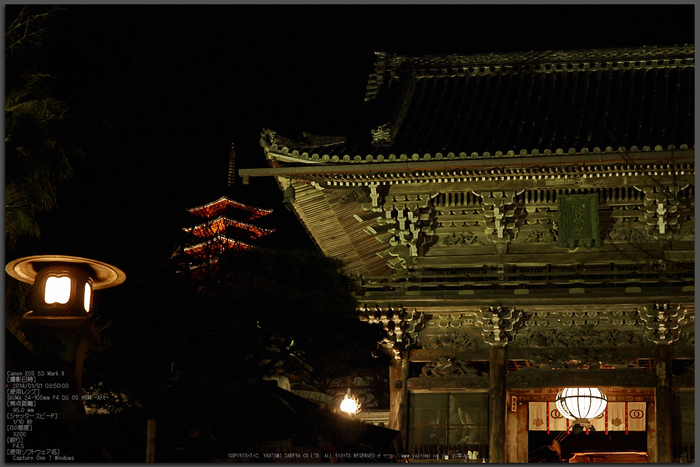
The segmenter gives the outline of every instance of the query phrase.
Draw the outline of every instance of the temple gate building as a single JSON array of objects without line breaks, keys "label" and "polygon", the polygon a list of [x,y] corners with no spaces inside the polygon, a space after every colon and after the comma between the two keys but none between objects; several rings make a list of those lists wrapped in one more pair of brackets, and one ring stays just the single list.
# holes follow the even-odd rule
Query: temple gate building
[{"label": "temple gate building", "polygon": [[[275,176],[286,199],[322,252],[345,261],[347,273],[359,275],[360,318],[384,324],[389,334],[383,345],[392,352],[390,428],[400,430],[408,461],[528,462],[543,459],[541,448],[571,461],[596,457],[583,451],[601,451],[607,460],[693,461],[694,451],[694,45],[668,47],[412,57],[379,53],[367,87],[368,117],[347,136],[302,136],[294,140],[265,129],[260,140],[270,167],[238,171],[245,181],[253,176]],[[567,387],[597,387],[609,401],[606,410],[581,434],[555,407],[557,391]]]}]

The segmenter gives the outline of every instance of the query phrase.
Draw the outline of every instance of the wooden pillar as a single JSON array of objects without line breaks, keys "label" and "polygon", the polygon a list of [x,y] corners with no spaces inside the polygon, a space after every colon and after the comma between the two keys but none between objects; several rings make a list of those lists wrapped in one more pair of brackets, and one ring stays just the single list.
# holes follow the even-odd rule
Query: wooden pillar
[{"label": "wooden pillar", "polygon": [[527,403],[518,402],[517,396],[507,391],[506,398],[506,463],[528,463],[528,407]]},{"label": "wooden pillar", "polygon": [[491,346],[490,351],[490,371],[489,398],[489,463],[506,463],[505,443],[506,435],[506,386],[505,382],[506,370],[506,350],[504,346]]},{"label": "wooden pillar", "polygon": [[512,398],[516,397],[506,390],[506,460],[507,464],[517,462],[517,445],[518,435],[517,430],[518,426],[517,413],[517,403],[516,406],[516,411],[512,411]]},{"label": "wooden pillar", "polygon": [[518,404],[517,411],[518,424],[517,429],[517,438],[516,442],[517,446],[517,458],[513,462],[524,463],[528,463],[529,453],[529,408],[527,403]]},{"label": "wooden pillar", "polygon": [[147,438],[146,461],[148,463],[155,463],[155,441],[156,423],[156,419],[149,419],[147,422]]},{"label": "wooden pillar", "polygon": [[395,359],[390,363],[389,373],[390,395],[390,416],[388,428],[398,430],[400,426],[399,412],[399,408],[401,403],[402,390],[401,383],[402,379],[401,374],[401,361]]},{"label": "wooden pillar", "polygon": [[672,347],[669,345],[658,345],[656,355],[656,371],[657,381],[655,402],[656,412],[657,463],[671,463],[673,460],[673,430],[674,398],[672,383]]},{"label": "wooden pillar", "polygon": [[408,412],[407,401],[408,355],[402,352],[402,358],[393,360],[390,366],[389,372],[390,392],[390,416],[388,428],[395,430],[400,431],[402,447],[407,450],[407,410]]},{"label": "wooden pillar", "polygon": [[506,450],[506,463],[528,463],[528,438],[529,432],[528,403],[518,402],[517,398],[518,397],[507,391],[506,400],[506,440],[505,444]]},{"label": "wooden pillar", "polygon": [[647,447],[648,463],[657,463],[658,461],[657,443],[656,422],[656,406],[655,402],[647,402],[646,430],[647,436]]}]

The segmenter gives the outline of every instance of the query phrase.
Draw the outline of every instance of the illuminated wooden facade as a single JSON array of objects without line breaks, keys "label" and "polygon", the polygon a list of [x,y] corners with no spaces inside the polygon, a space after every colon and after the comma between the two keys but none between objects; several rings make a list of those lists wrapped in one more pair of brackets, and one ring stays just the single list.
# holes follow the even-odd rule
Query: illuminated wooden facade
[{"label": "illuminated wooden facade", "polygon": [[529,425],[530,403],[553,402],[558,389],[568,386],[597,386],[614,402],[644,403],[645,432],[635,450],[645,452],[652,463],[694,459],[694,46],[456,56],[407,57],[380,53],[367,87],[366,103],[373,120],[351,136],[306,136],[295,141],[265,129],[260,142],[271,167],[238,171],[242,177],[275,176],[286,198],[322,252],[345,261],[347,272],[362,276],[358,296],[361,319],[383,323],[389,334],[384,344],[396,357],[391,368],[391,428],[401,430],[405,449],[413,460],[461,459],[473,462],[527,462],[537,434]]}]

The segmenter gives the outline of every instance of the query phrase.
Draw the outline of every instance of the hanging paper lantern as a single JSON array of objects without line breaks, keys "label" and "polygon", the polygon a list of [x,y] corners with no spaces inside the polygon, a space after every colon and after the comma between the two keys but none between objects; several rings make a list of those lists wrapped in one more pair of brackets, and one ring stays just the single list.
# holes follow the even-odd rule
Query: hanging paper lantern
[{"label": "hanging paper lantern", "polygon": [[607,405],[607,398],[603,392],[596,388],[567,388],[560,390],[556,397],[556,405],[560,413],[565,417],[578,423],[595,418],[603,412]]}]

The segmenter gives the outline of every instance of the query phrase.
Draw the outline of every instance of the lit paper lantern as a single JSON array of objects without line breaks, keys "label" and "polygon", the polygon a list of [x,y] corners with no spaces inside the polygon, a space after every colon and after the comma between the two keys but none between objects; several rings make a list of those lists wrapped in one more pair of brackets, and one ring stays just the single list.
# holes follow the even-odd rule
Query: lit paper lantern
[{"label": "lit paper lantern", "polygon": [[39,268],[34,284],[34,315],[64,316],[66,315],[75,316],[91,312],[91,296],[93,278],[86,268],[75,265],[49,263]]},{"label": "lit paper lantern", "polygon": [[556,397],[556,406],[560,413],[565,417],[579,423],[595,418],[601,414],[605,409],[607,405],[607,398],[603,392],[596,388],[566,388],[559,391]]}]

